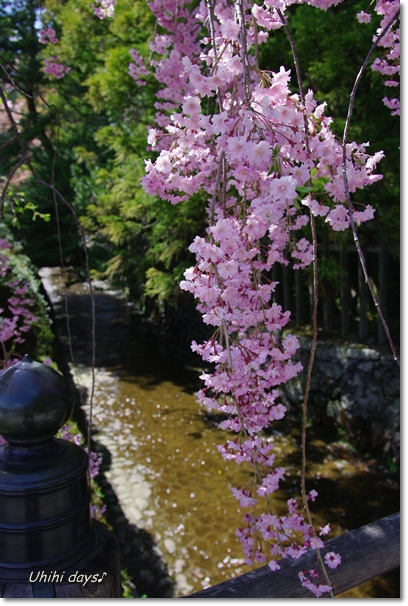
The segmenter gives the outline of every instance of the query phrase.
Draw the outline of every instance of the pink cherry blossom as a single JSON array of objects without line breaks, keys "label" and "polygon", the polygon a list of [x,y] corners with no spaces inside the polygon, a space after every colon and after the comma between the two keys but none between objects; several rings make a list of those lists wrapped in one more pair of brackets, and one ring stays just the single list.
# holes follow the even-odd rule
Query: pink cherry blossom
[{"label": "pink cherry blossom", "polygon": [[357,225],[362,225],[360,224],[368,220],[372,220],[374,217],[375,210],[371,205],[367,205],[364,211],[355,211],[353,214],[353,218]]},{"label": "pink cherry blossom", "polygon": [[239,29],[239,24],[234,21],[230,19],[226,19],[221,25],[221,33],[222,37],[229,41],[237,40]]},{"label": "pink cherry blossom", "polygon": [[96,0],[96,3],[92,5],[95,14],[99,19],[103,19],[107,17],[112,17],[114,13],[114,9],[116,4],[116,0]]},{"label": "pink cherry blossom", "polygon": [[234,495],[239,501],[242,507],[247,507],[251,505],[255,505],[258,501],[250,496],[247,492],[235,488],[231,488]]},{"label": "pink cherry blossom", "polygon": [[71,68],[62,64],[56,55],[45,59],[45,65],[44,72],[58,79],[63,78],[71,69]]},{"label": "pink cherry blossom", "polygon": [[360,23],[369,23],[371,20],[371,15],[363,11],[361,11],[357,14],[357,18]]},{"label": "pink cherry blossom", "polygon": [[268,564],[269,568],[273,571],[280,570],[281,568],[276,561],[276,560],[271,559]]},{"label": "pink cherry blossom", "polygon": [[318,495],[317,491],[313,489],[314,490],[311,490],[307,496],[310,500],[314,501]]},{"label": "pink cherry blossom", "polygon": [[323,536],[328,534],[330,531],[330,524],[328,524],[326,525],[320,529],[319,535]]},{"label": "pink cherry blossom", "polygon": [[333,552],[329,552],[325,554],[324,558],[325,562],[329,568],[333,569],[337,568],[337,566],[341,564],[341,557],[340,555]]},{"label": "pink cherry blossom", "polygon": [[45,44],[49,43],[53,44],[57,44],[58,42],[58,38],[56,38],[54,29],[49,27],[44,29],[40,30],[39,35],[39,42]]},{"label": "pink cherry blossom", "polygon": [[129,63],[129,75],[134,79],[136,83],[142,86],[146,85],[145,81],[140,79],[141,76],[146,76],[150,74],[146,67],[142,58],[139,53],[135,49],[131,49],[129,52],[133,60],[133,63]]},{"label": "pink cherry blossom", "polygon": [[[384,58],[376,58],[372,65],[372,69],[381,73],[387,76],[392,76],[392,80],[386,80],[387,86],[390,86],[390,82],[394,82],[391,86],[398,86],[399,82],[394,80],[394,76],[397,77],[400,72],[400,30],[398,26],[398,21],[395,21],[385,35],[379,42],[379,46],[389,49]],[[380,27],[377,31],[374,40],[380,35],[390,20],[396,13],[400,6],[399,0],[378,0],[374,9],[376,13],[382,16]],[[396,116],[400,114],[400,100],[395,96],[392,100],[384,96],[383,103],[392,110],[391,114]]]},{"label": "pink cherry blossom", "polygon": [[187,114],[191,116],[192,116],[200,114],[201,110],[201,103],[199,98],[195,97],[187,96],[182,106],[183,113]]},{"label": "pink cherry blossom", "polygon": [[312,570],[309,571],[310,578],[308,579],[304,572],[299,572],[298,576],[301,582],[302,586],[310,590],[317,598],[321,597],[324,593],[328,593],[331,591],[331,587],[323,583],[319,583],[319,572]]},{"label": "pink cherry blossom", "polygon": [[315,550],[318,549],[320,549],[324,547],[324,544],[322,540],[317,537],[312,537],[309,542],[310,547]]},{"label": "pink cherry blossom", "polygon": [[348,213],[347,209],[343,206],[337,206],[326,216],[326,222],[329,222],[331,226],[334,231],[343,231],[349,227],[350,222]]}]

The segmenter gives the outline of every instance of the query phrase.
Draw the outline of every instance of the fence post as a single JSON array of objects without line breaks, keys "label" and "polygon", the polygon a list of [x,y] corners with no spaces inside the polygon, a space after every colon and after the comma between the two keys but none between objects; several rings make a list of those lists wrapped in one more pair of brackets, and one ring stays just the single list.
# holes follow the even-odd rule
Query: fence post
[{"label": "fence post", "polygon": [[340,249],[340,264],[342,272],[340,282],[341,315],[341,331],[342,337],[346,337],[348,335],[350,328],[350,291],[348,267],[348,250],[346,245],[342,245]]},{"label": "fence post", "polygon": [[[388,282],[389,284],[388,275],[388,250],[384,236],[382,233],[380,237],[379,256],[379,270],[378,277],[379,299],[382,312],[385,319],[388,323]],[[378,344],[381,345],[387,342],[387,337],[381,321],[378,319]]]},{"label": "fence post", "polygon": [[[368,335],[368,320],[367,316],[368,298],[368,289],[367,285],[365,281],[363,270],[359,261],[358,264],[358,280],[359,302],[359,338],[362,343],[366,342]],[[366,259],[367,257],[366,252],[362,251]]]},{"label": "fence post", "polygon": [[55,434],[71,415],[73,406],[72,392],[63,377],[53,369],[34,361],[27,355],[22,361],[0,373],[0,435],[8,442],[0,446],[0,597],[65,597],[78,598],[99,597],[104,598],[121,597],[120,555],[118,542],[109,530],[93,521],[90,516],[90,492],[87,454],[78,446],[66,440],[54,438]]}]

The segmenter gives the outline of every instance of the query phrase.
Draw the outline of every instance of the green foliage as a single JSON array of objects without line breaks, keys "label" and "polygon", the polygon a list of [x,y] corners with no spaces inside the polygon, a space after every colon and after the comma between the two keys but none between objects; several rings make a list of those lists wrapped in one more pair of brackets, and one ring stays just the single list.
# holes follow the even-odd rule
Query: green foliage
[{"label": "green foliage", "polygon": [[[129,575],[126,569],[122,567],[121,572],[121,585],[123,589],[123,598],[133,599],[135,597],[134,592],[135,594],[136,587],[130,579]],[[139,597],[147,598],[146,594]]]},{"label": "green foliage", "polygon": [[319,259],[319,280],[324,284],[337,285],[342,277],[345,273],[340,266],[336,259],[332,257],[326,256],[321,256]]},{"label": "green foliage", "polygon": [[38,218],[46,222],[50,221],[51,217],[50,213],[43,213],[38,210],[38,206],[33,202],[26,202],[25,198],[26,198],[25,192],[21,192],[14,195],[12,199],[12,216],[10,222],[11,226],[18,229],[21,227],[19,215],[24,215],[27,213],[32,213],[32,221],[34,221]]},{"label": "green foliage", "polygon": [[[81,109],[80,125],[82,129],[89,128],[89,134],[72,147],[70,189],[74,192],[73,203],[80,215],[80,221],[87,234],[91,261],[94,276],[107,277],[121,287],[146,310],[161,309],[164,302],[174,305],[179,295],[178,284],[186,267],[194,260],[187,249],[195,235],[204,230],[204,201],[197,197],[183,206],[175,207],[145,194],[140,183],[144,173],[144,160],[152,156],[146,149],[147,127],[153,120],[156,84],[147,78],[147,87],[137,86],[128,74],[128,66],[131,61],[129,50],[134,47],[143,57],[149,55],[148,42],[154,30],[153,18],[144,3],[124,0],[117,3],[114,18],[101,21],[93,16],[92,8],[87,0],[72,0],[62,3],[57,0],[48,0],[46,4],[47,14],[59,33],[61,41],[59,45],[61,56],[73,68],[51,95],[61,114],[62,129],[59,140],[73,144],[74,107]],[[80,84],[83,92],[81,97],[72,94],[71,88]],[[64,108],[65,98],[70,98],[71,109]],[[91,114],[99,118],[99,122],[90,120]]]}]

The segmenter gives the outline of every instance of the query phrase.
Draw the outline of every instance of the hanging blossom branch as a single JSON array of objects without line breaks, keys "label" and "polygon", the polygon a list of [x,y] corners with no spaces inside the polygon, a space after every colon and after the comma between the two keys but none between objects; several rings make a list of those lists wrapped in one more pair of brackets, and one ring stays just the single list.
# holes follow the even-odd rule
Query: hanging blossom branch
[{"label": "hanging blossom branch", "polygon": [[[313,253],[312,270],[313,268],[313,299],[312,322],[312,341],[305,381],[304,394],[302,404],[301,454],[302,452],[301,477],[301,494],[304,508],[309,525],[312,526],[312,519],[308,502],[306,487],[306,478],[307,456],[306,450],[307,434],[307,409],[310,390],[312,373],[317,346],[318,336],[318,325],[317,321],[319,284],[318,279],[318,247],[316,227],[316,221],[313,212],[309,209],[312,239]],[[288,37],[292,52],[302,104],[305,108],[305,98],[302,75],[296,45],[286,19],[282,12],[279,8],[277,12],[283,24]],[[332,587],[321,552],[318,547],[316,551],[321,570],[323,574],[328,587]],[[306,150],[310,155],[308,122],[306,113],[304,114]],[[303,585],[306,586],[311,580],[304,577],[304,573],[300,572],[299,577]],[[307,184],[313,189],[311,178]],[[330,597],[335,598],[332,590],[330,588]]]},{"label": "hanging blossom branch", "polygon": [[[334,230],[345,230],[349,225],[342,175],[342,148],[330,129],[331,119],[324,115],[325,104],[317,105],[311,90],[300,97],[289,90],[290,72],[282,68],[276,73],[260,69],[251,50],[267,40],[270,32],[283,26],[277,8],[283,13],[287,3],[267,0],[260,5],[247,0],[203,2],[193,11],[185,0],[154,0],[149,5],[157,20],[156,34],[150,45],[152,56],[149,64],[161,86],[156,104],[156,126],[149,131],[148,144],[159,153],[155,162],[147,161],[143,186],[146,192],[178,204],[200,190],[207,194],[209,223],[206,237],[197,236],[189,249],[196,254],[197,264],[186,271],[180,287],[196,296],[204,322],[215,327],[212,338],[202,344],[192,343],[192,349],[213,365],[215,371],[201,374],[205,385],[198,397],[205,406],[230,416],[219,426],[237,435],[218,448],[225,459],[250,463],[255,473],[249,484],[232,489],[242,508],[250,508],[238,533],[248,562],[267,562],[272,571],[279,569],[279,558],[301,556],[308,548],[324,549],[321,537],[329,532],[329,524],[317,531],[305,513],[304,503],[317,497],[314,489],[299,500],[289,498],[287,515],[276,515],[271,496],[279,487],[285,470],[274,466],[273,442],[262,431],[285,415],[286,409],[279,401],[278,387],[296,375],[302,366],[292,360],[300,344],[294,335],[281,335],[291,316],[271,299],[277,284],[270,277],[274,263],[304,268],[316,257],[316,235],[312,243],[299,231],[310,222],[306,210],[314,217],[323,216]],[[373,173],[381,155],[368,156],[365,145],[353,143],[351,180],[353,188],[364,188],[382,177]],[[332,590],[318,570],[302,572],[301,582],[318,597]],[[327,202],[322,204],[313,192],[314,181],[324,176]],[[324,562],[332,569],[342,560],[338,554],[325,553]],[[340,0],[309,0],[309,4],[326,9]],[[210,114],[202,108],[215,107]],[[370,219],[368,212],[359,221]]]},{"label": "hanging blossom branch", "polygon": [[[377,5],[375,10],[389,17],[388,22],[385,17],[382,22],[382,28],[375,37],[372,46],[363,63],[356,78],[351,94],[346,122],[343,135],[342,146],[343,150],[342,171],[344,183],[344,189],[348,207],[349,218],[354,240],[362,268],[366,284],[367,284],[392,351],[395,360],[400,367],[400,361],[393,342],[388,325],[382,312],[378,298],[375,293],[367,268],[357,231],[356,224],[360,224],[360,218],[362,213],[356,213],[352,203],[349,184],[350,152],[350,147],[347,143],[348,133],[351,121],[356,93],[362,76],[374,51],[387,35],[388,39],[387,46],[391,45],[390,39],[398,46],[398,57],[399,55],[399,36],[393,36],[390,31],[399,18],[400,10],[395,11],[395,7],[400,4],[398,0],[387,1],[381,0]],[[363,213],[368,214],[367,209]],[[369,208],[368,211],[371,215],[371,211]],[[393,57],[397,53],[392,53]]]},{"label": "hanging blossom branch", "polygon": [[[379,0],[374,9],[377,14],[382,15],[382,20],[376,34],[373,39],[374,44],[372,50],[377,46],[390,49],[382,58],[377,57],[372,64],[371,69],[379,72],[388,78],[383,84],[388,87],[398,87],[400,83],[393,78],[400,73],[400,29],[393,27],[399,17],[399,10],[394,14],[396,7],[399,7],[399,0]],[[384,97],[383,102],[387,107],[391,109],[391,115],[400,115],[400,102],[398,98],[394,97],[391,99]],[[370,23],[372,14],[362,11],[356,15],[360,23]]]}]

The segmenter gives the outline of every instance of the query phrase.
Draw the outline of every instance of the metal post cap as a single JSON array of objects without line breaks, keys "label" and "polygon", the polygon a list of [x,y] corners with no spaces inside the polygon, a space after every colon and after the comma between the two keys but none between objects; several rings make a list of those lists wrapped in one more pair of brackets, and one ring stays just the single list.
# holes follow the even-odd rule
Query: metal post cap
[{"label": "metal post cap", "polygon": [[93,548],[95,536],[90,516],[90,491],[88,473],[89,463],[87,453],[74,443],[53,437],[70,416],[73,408],[73,397],[69,386],[61,375],[49,367],[34,361],[27,354],[21,362],[0,372],[0,434],[9,442],[0,446],[0,579],[28,579],[31,571],[62,570],[82,559]]},{"label": "metal post cap", "polygon": [[24,444],[37,443],[52,438],[69,418],[73,410],[73,398],[71,390],[68,384],[60,374],[48,366],[32,360],[29,356],[25,355],[22,361],[0,372],[0,435],[10,442]]}]

